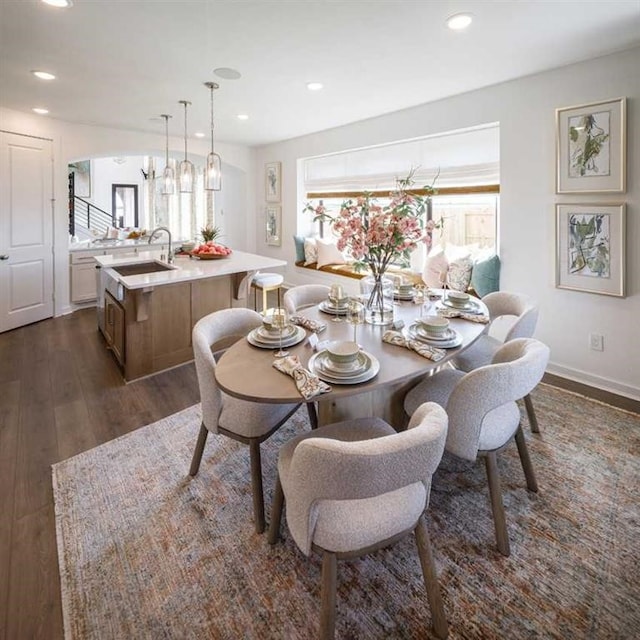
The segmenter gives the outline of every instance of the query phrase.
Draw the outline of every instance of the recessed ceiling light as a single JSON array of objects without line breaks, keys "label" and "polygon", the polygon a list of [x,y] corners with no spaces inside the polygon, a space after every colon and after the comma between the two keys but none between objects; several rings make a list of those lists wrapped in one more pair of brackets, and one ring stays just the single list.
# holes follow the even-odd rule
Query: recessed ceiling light
[{"label": "recessed ceiling light", "polygon": [[236,80],[240,78],[241,74],[237,70],[230,68],[218,68],[214,70],[214,74],[221,78],[231,80]]},{"label": "recessed ceiling light", "polygon": [[249,119],[249,116],[246,114],[238,114],[237,117],[240,121],[241,120],[245,121]]},{"label": "recessed ceiling light", "polygon": [[205,136],[205,134],[201,132],[197,132],[193,135],[197,138],[204,138]]},{"label": "recessed ceiling light", "polygon": [[446,23],[449,29],[458,31],[466,29],[472,22],[472,15],[467,13],[460,13],[452,16],[447,19]]},{"label": "recessed ceiling light", "polygon": [[310,82],[306,85],[309,91],[317,91],[322,89],[323,88],[323,84],[319,82]]},{"label": "recessed ceiling light", "polygon": [[37,107],[32,109],[34,112],[40,115],[45,115],[49,113],[48,109],[39,107]]},{"label": "recessed ceiling light", "polygon": [[56,7],[61,8],[67,8],[72,6],[72,0],[41,0],[46,4]]},{"label": "recessed ceiling light", "polygon": [[38,78],[44,80],[53,80],[57,77],[53,74],[45,71],[36,70],[33,70],[31,73]]}]

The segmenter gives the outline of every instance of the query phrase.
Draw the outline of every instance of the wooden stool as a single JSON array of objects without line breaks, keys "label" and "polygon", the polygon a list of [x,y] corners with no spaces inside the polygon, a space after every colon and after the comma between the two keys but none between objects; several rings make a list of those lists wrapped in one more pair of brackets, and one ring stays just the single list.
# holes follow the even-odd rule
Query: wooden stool
[{"label": "wooden stool", "polygon": [[262,313],[267,309],[267,295],[269,291],[277,291],[278,308],[280,305],[280,288],[284,281],[284,279],[282,275],[274,273],[261,273],[259,272],[254,275],[250,286],[254,289],[254,310],[257,310],[257,294],[258,290],[262,290]]}]

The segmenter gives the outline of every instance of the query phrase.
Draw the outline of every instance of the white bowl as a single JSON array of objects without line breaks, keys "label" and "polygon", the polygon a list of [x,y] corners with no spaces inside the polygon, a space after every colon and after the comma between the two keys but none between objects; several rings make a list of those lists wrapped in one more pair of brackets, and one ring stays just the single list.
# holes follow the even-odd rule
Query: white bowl
[{"label": "white bowl", "polygon": [[357,357],[360,349],[357,343],[352,341],[334,341],[329,343],[326,349],[329,359],[335,363],[344,364],[353,362]]},{"label": "white bowl", "polygon": [[422,328],[428,333],[434,335],[441,335],[449,328],[449,320],[446,318],[438,316],[425,316],[418,321]]},{"label": "white bowl", "polygon": [[470,296],[466,293],[458,291],[449,291],[447,295],[447,299],[448,299],[450,303],[456,306],[464,306],[469,300]]}]

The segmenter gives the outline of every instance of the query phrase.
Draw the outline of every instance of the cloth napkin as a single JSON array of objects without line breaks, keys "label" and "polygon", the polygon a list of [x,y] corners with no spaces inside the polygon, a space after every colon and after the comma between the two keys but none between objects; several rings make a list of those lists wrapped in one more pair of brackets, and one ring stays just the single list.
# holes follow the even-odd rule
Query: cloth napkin
[{"label": "cloth napkin", "polygon": [[416,352],[420,355],[435,362],[439,361],[445,357],[446,353],[443,349],[433,347],[417,340],[407,339],[400,331],[387,330],[382,337],[383,342],[407,348]]},{"label": "cloth napkin", "polygon": [[486,324],[490,322],[490,318],[486,315],[482,314],[478,314],[468,313],[461,311],[450,309],[438,309],[437,312],[439,316],[447,318],[454,318],[459,317],[463,319],[478,323]]},{"label": "cloth napkin", "polygon": [[310,319],[299,315],[294,316],[290,317],[290,322],[294,324],[316,333],[319,333],[325,330],[327,326],[326,323],[321,322]]},{"label": "cloth napkin", "polygon": [[277,370],[290,376],[294,379],[296,386],[303,397],[308,400],[318,395],[331,391],[331,387],[301,365],[298,356],[293,355],[277,359],[272,364]]}]

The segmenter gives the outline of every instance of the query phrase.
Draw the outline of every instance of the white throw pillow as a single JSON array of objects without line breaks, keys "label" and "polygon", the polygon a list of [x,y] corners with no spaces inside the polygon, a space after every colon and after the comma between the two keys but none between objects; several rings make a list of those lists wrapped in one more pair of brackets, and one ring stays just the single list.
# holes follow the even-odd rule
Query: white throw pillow
[{"label": "white throw pillow", "polygon": [[423,280],[426,285],[431,288],[441,288],[444,276],[444,275],[448,270],[449,264],[447,258],[442,250],[437,250],[436,252],[432,252],[427,256],[424,267],[422,277]]},{"label": "white throw pillow", "polygon": [[316,243],[317,249],[317,267],[318,269],[325,265],[336,264],[345,264],[346,261],[343,255],[338,249],[334,241],[321,239],[319,238]]},{"label": "white throw pillow", "polygon": [[317,261],[317,243],[315,238],[305,238],[304,242],[304,246],[305,260],[304,265],[307,266]]}]

